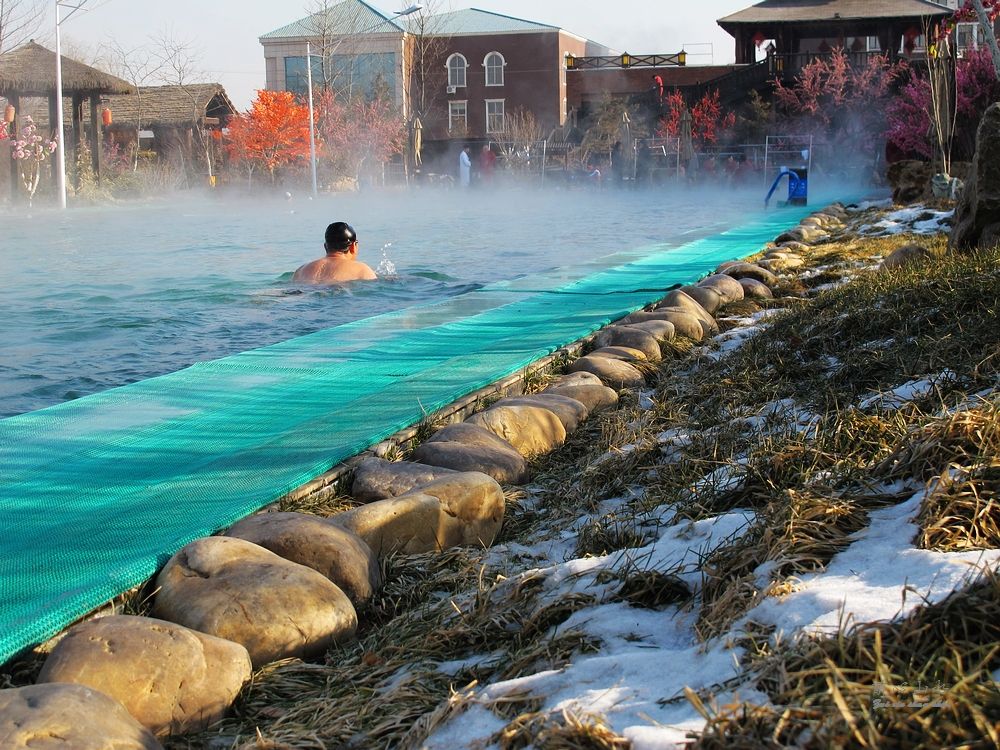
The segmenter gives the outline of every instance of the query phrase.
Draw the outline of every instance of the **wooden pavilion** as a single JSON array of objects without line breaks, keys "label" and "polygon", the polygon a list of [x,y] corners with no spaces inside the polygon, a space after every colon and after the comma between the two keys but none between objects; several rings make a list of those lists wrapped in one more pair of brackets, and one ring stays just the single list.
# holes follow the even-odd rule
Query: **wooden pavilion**
[{"label": "wooden pavilion", "polygon": [[[126,81],[66,57],[62,56],[62,87],[64,99],[69,99],[70,136],[65,138],[66,128],[60,136],[60,146],[64,143],[69,147],[66,153],[66,164],[74,166],[87,129],[90,136],[90,151],[95,173],[99,178],[101,171],[101,97],[113,94],[127,94],[134,88]],[[22,124],[22,104],[26,99],[43,98],[48,100],[48,123],[56,122],[57,99],[56,80],[56,56],[54,52],[32,41],[0,56],[0,94],[14,109],[14,119],[10,126],[18,133]],[[17,182],[17,164],[12,158],[10,167],[13,185]],[[85,107],[89,103],[89,128],[85,129]],[[55,135],[53,128],[50,137]]]},{"label": "wooden pavilion", "polygon": [[222,132],[237,111],[222,85],[218,83],[192,84],[139,87],[131,93],[111,96],[106,101],[113,114],[113,122],[108,128],[109,135],[116,143],[139,145],[141,132],[150,134],[152,143],[148,145],[159,157],[166,158],[180,150],[190,157],[195,150],[203,151],[209,143],[221,142]]},{"label": "wooden pavilion", "polygon": [[[789,57],[823,54],[837,45],[860,55],[877,51],[888,54],[893,59],[924,32],[925,25],[951,14],[953,10],[942,4],[928,0],[768,0],[764,1],[718,20],[718,24],[735,39],[736,64],[752,64],[756,61],[755,49],[766,41],[774,41],[773,55]],[[878,39],[878,50],[871,50],[866,41],[871,38]],[[792,59],[789,68],[800,68]]]}]

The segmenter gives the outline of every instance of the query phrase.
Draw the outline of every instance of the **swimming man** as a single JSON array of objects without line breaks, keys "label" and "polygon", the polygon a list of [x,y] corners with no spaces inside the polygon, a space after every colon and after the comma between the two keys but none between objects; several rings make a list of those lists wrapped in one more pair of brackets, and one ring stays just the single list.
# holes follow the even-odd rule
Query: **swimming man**
[{"label": "swimming man", "polygon": [[334,222],[326,228],[324,246],[326,257],[307,263],[295,271],[291,281],[296,282],[321,285],[354,280],[373,280],[378,278],[375,272],[365,263],[357,260],[358,243],[355,230],[346,222]]}]

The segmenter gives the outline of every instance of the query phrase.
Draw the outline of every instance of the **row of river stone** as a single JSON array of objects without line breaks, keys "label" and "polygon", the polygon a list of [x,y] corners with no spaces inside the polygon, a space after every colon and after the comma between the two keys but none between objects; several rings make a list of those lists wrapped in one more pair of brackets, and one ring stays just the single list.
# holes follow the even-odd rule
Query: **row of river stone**
[{"label": "row of river stone", "polygon": [[521,484],[529,479],[528,460],[557,448],[591,413],[617,404],[619,388],[642,388],[646,383],[639,363],[656,363],[661,357],[660,345],[678,335],[698,342],[719,332],[714,314],[726,304],[743,299],[769,299],[780,274],[803,265],[800,253],[842,223],[843,210],[835,205],[782,235],[758,263],[730,262],[697,284],[673,291],[651,309],[634,313],[595,334],[592,349],[539,394],[503,398],[460,423],[447,425],[413,450],[408,461],[392,462],[372,457],[361,461],[354,474],[352,495],[365,504],[327,518],[300,513],[268,512],[245,518],[222,534],[193,541],[172,557],[155,579],[156,594],[150,617],[116,615],[87,620],[70,628],[48,655],[35,685],[0,691],[0,750],[31,747],[128,750],[161,747],[156,737],[200,730],[221,718],[250,679],[253,670],[278,659],[318,657],[333,645],[355,637],[359,610],[380,589],[381,560],[389,554],[430,552],[456,546],[488,546],[494,541],[504,518],[505,500],[501,484]]}]

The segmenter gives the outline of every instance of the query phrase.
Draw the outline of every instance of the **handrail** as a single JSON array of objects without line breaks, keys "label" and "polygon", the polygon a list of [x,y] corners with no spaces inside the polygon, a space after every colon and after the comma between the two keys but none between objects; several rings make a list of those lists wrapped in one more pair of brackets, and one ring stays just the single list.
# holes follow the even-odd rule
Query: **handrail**
[{"label": "handrail", "polygon": [[770,200],[778,186],[783,176],[789,176],[789,183],[790,193],[795,192],[801,183],[801,179],[796,173],[791,170],[783,167],[772,184],[764,202],[765,208],[767,208]]}]

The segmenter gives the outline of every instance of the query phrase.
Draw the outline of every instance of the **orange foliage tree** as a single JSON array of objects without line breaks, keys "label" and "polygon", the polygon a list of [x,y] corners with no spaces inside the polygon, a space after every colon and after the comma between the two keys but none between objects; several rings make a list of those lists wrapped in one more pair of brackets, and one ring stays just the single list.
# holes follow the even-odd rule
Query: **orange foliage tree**
[{"label": "orange foliage tree", "polygon": [[260,90],[249,111],[231,119],[228,134],[228,150],[231,158],[246,169],[250,177],[258,166],[268,171],[273,184],[280,169],[307,160],[309,153],[309,119],[308,108],[297,101],[291,92]]}]

